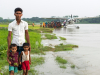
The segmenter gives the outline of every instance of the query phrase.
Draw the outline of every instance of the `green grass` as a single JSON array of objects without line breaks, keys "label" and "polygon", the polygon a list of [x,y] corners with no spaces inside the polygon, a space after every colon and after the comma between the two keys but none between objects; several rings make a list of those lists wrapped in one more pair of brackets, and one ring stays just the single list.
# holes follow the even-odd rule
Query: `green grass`
[{"label": "green grass", "polygon": [[47,46],[42,47],[44,46],[39,47],[41,48],[36,48],[31,50],[31,53],[34,54],[44,54],[42,55],[46,54],[43,52],[50,51],[54,51],[55,49],[51,47]]},{"label": "green grass", "polygon": [[47,46],[45,46],[45,48],[44,46],[42,50],[45,51],[54,51],[54,48]]},{"label": "green grass", "polygon": [[29,34],[31,46],[32,49],[37,48],[41,46],[41,34],[31,31],[29,31]]},{"label": "green grass", "polygon": [[65,65],[61,65],[60,68],[66,69],[66,66]]},{"label": "green grass", "polygon": [[31,58],[33,66],[35,66],[40,65],[44,63],[44,57],[33,57]]},{"label": "green grass", "polygon": [[8,25],[0,25],[0,27],[8,27]]},{"label": "green grass", "polygon": [[75,68],[75,65],[71,65],[71,68]]},{"label": "green grass", "polygon": [[39,26],[41,25],[35,25],[34,27],[31,25],[27,26],[29,27],[29,31],[35,31],[33,32],[42,33],[40,32],[45,33],[52,33],[54,29],[52,28],[44,28]]},{"label": "green grass", "polygon": [[29,31],[31,31],[39,33],[52,33],[53,31],[53,29],[48,28],[44,28],[34,29],[30,28]]},{"label": "green grass", "polygon": [[67,62],[67,60],[66,60],[61,57],[57,56],[56,59],[57,62],[62,64],[66,64]]},{"label": "green grass", "polygon": [[59,45],[55,46],[55,52],[58,51],[65,51],[74,50],[72,49],[78,47],[79,46],[70,44],[64,45],[62,43]]},{"label": "green grass", "polygon": [[7,45],[7,36],[8,34],[7,29],[0,29],[0,60],[5,58],[6,57]]},{"label": "green grass", "polygon": [[57,61],[60,66],[60,68],[66,69],[65,63],[66,64],[67,64],[67,60],[66,60],[61,57],[57,56],[55,60]]},{"label": "green grass", "polygon": [[62,37],[59,38],[62,40],[66,40],[66,38]]},{"label": "green grass", "polygon": [[54,35],[49,34],[45,34],[45,37],[48,39],[56,39],[58,38]]},{"label": "green grass", "polygon": [[[10,65],[8,64],[7,59],[5,56],[3,58],[2,61],[0,61],[0,72],[1,74],[0,75],[8,75],[9,73],[7,69],[4,68],[4,66]],[[1,71],[4,71],[5,72],[5,74],[2,74]],[[1,60],[1,59],[0,59]]]},{"label": "green grass", "polygon": [[[1,61],[0,62],[0,71],[2,67],[6,65],[8,65],[8,63],[6,57]],[[0,58],[0,60],[1,60],[1,59]]]},{"label": "green grass", "polygon": [[28,28],[31,29],[40,29],[40,26],[36,25],[34,27],[31,25],[29,25]]},{"label": "green grass", "polygon": [[31,49],[31,53],[34,54],[46,54],[43,52],[47,51],[51,51],[55,52],[60,51],[65,51],[74,50],[72,49],[79,46],[75,45],[70,45],[72,44],[63,45],[63,43],[59,44],[61,45],[54,46],[56,47],[54,48],[47,46],[42,46],[41,44],[41,46],[37,48]]}]

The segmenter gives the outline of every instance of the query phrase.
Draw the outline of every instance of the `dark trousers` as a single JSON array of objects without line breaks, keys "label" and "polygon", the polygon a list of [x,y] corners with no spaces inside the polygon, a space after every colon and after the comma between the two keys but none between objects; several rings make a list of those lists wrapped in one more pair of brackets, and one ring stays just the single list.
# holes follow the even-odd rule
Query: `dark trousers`
[{"label": "dark trousers", "polygon": [[[21,46],[17,46],[17,51],[19,54],[20,57],[21,52],[24,51],[23,47]],[[19,65],[18,68],[18,70],[22,70],[21,67],[21,65]],[[21,61],[22,63],[22,59],[21,57]]]}]

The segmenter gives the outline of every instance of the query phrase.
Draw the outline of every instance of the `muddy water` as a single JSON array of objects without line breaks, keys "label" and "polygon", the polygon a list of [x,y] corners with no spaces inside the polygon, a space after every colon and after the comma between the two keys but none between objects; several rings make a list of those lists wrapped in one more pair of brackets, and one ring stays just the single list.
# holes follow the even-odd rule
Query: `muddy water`
[{"label": "muddy water", "polygon": [[[64,37],[68,40],[64,41],[60,41],[58,37],[58,40],[44,40],[41,42],[45,45],[53,44],[54,45],[61,43],[65,43],[74,44],[79,46],[79,48],[75,48],[73,51],[55,52],[56,53],[52,52],[47,52],[47,55],[44,55],[45,59],[45,63],[43,65],[39,66],[36,67],[36,69],[40,72],[42,73],[39,75],[57,75],[55,74],[60,75],[100,75],[100,25],[98,24],[79,24],[77,25],[81,28],[80,29],[70,28],[65,28],[55,29],[53,33],[55,33],[59,38],[59,36]],[[56,56],[60,56],[67,60],[68,62],[68,64],[66,64],[66,69],[59,68],[59,65],[56,63],[55,58]],[[75,66],[75,69],[73,69],[69,66],[72,64],[76,65]]]},{"label": "muddy water", "polygon": [[66,29],[68,28],[55,29],[54,32],[57,36],[61,36],[66,38],[67,39],[67,43],[74,44],[78,45],[80,47],[76,49],[74,49],[74,51],[70,51],[70,53],[64,52],[62,56],[62,54],[58,52],[58,54],[56,54],[64,57],[77,66],[78,70],[75,70],[75,73],[81,75],[100,75],[100,25],[98,24],[79,24],[78,26],[81,28],[79,29],[70,28]]}]

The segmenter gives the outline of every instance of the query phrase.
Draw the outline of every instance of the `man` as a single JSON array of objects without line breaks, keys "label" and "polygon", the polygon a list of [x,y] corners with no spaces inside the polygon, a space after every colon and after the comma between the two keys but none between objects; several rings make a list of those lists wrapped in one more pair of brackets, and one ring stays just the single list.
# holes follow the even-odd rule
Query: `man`
[{"label": "man", "polygon": [[[23,11],[21,8],[17,8],[14,10],[15,20],[9,24],[8,29],[8,38],[7,39],[8,43],[8,47],[7,56],[9,55],[10,49],[10,44],[13,43],[11,44],[16,44],[17,46],[17,50],[19,53],[20,55],[21,51],[23,51],[23,46],[22,48],[23,44],[24,42],[25,44],[25,36],[26,38],[27,44],[28,42],[30,46],[30,43],[28,31],[28,23],[22,20],[21,19]],[[12,43],[11,40],[11,36],[12,32],[13,34]],[[21,70],[21,66],[17,69]],[[30,52],[31,50],[31,46],[29,50]]]},{"label": "man", "polygon": [[34,28],[34,21],[32,25]]}]

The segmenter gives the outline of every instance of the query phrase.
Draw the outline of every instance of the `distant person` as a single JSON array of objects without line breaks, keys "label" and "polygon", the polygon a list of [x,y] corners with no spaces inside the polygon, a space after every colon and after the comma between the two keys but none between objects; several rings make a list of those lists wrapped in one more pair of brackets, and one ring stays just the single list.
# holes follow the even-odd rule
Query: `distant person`
[{"label": "distant person", "polygon": [[55,22],[55,28],[57,28],[57,22]]},{"label": "distant person", "polygon": [[61,23],[59,21],[59,27],[61,27]]},{"label": "distant person", "polygon": [[9,64],[9,71],[10,75],[15,75],[13,74],[18,72],[18,55],[19,55],[17,51],[17,45],[15,44],[11,44],[10,47],[11,52],[9,54],[7,58],[7,60]]},{"label": "distant person", "polygon": [[19,59],[19,63],[21,64],[20,60],[21,62],[21,56],[22,58],[22,65],[23,75],[28,75],[28,70],[30,70],[31,60],[29,49],[29,43],[24,43],[23,46],[24,51],[21,52]]},{"label": "distant person", "polygon": [[48,24],[46,21],[45,26],[47,29],[47,24]]},{"label": "distant person", "polygon": [[[20,56],[20,53],[24,50],[22,46],[23,46],[23,43],[25,43],[25,39],[26,37],[26,42],[29,43],[29,45],[30,45],[30,42],[28,31],[28,23],[22,20],[21,19],[23,11],[21,8],[17,8],[14,10],[15,20],[9,24],[8,29],[8,35],[7,40],[8,44],[7,57],[8,57],[11,50],[10,48],[10,44],[13,43],[11,44],[16,44],[17,46],[17,53],[18,51]],[[19,65],[18,68],[18,70],[21,70],[21,65]],[[11,42],[11,39],[11,35],[13,32],[13,37]],[[29,46],[29,51],[31,51],[31,46],[30,46]]]},{"label": "distant person", "polygon": [[53,22],[53,29],[54,27],[54,20]]},{"label": "distant person", "polygon": [[53,22],[51,22],[51,28],[53,28]]},{"label": "distant person", "polygon": [[32,25],[34,28],[34,21]]},{"label": "distant person", "polygon": [[65,27],[66,25],[66,21],[65,19],[63,23],[64,25]]},{"label": "distant person", "polygon": [[42,23],[40,23],[40,27],[42,27]]},{"label": "distant person", "polygon": [[51,21],[49,24],[49,28],[51,28]]},{"label": "distant person", "polygon": [[50,23],[48,21],[48,29],[50,27]]},{"label": "distant person", "polygon": [[45,26],[45,22],[43,22],[43,29]]}]

